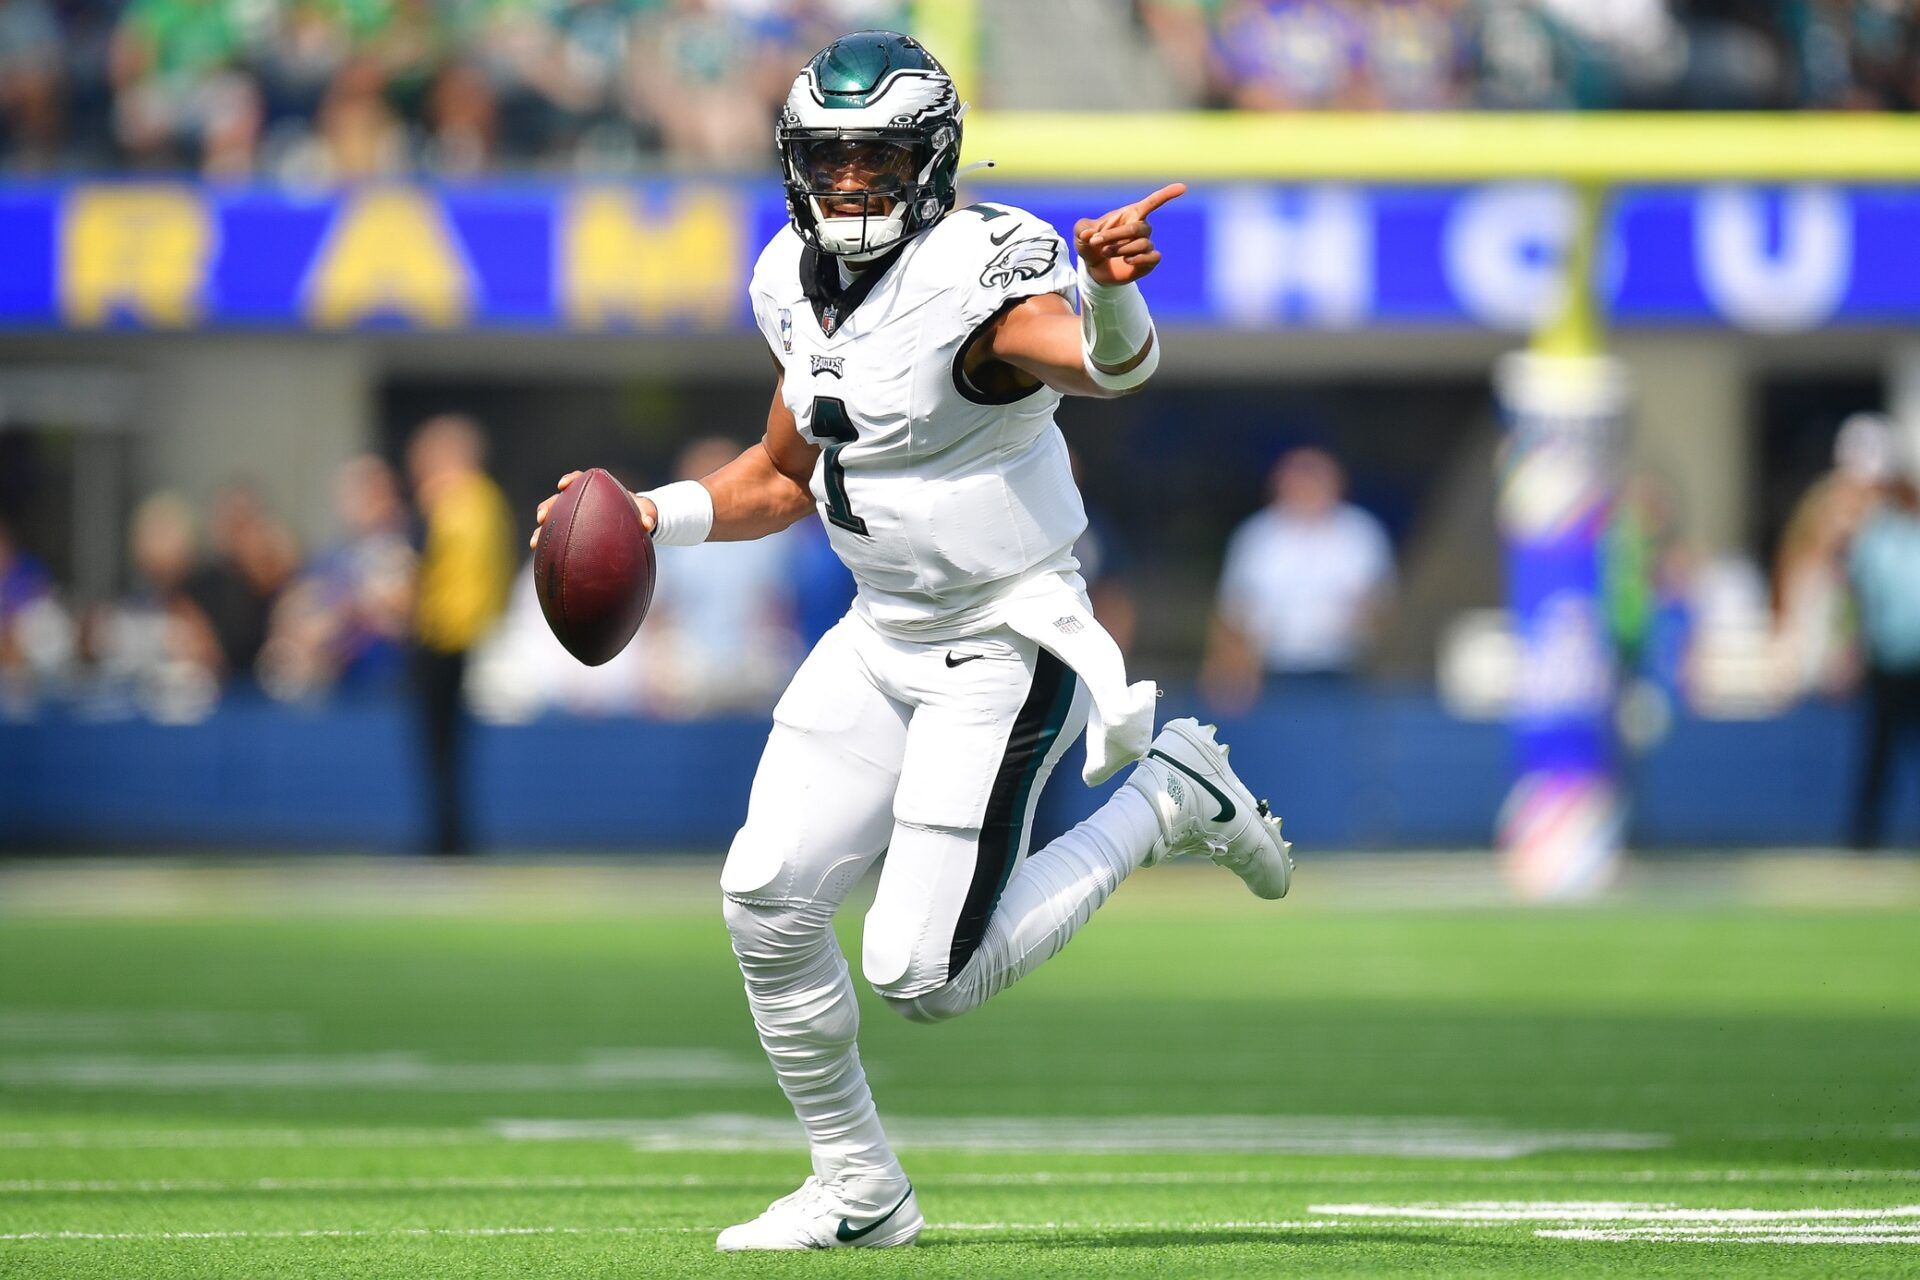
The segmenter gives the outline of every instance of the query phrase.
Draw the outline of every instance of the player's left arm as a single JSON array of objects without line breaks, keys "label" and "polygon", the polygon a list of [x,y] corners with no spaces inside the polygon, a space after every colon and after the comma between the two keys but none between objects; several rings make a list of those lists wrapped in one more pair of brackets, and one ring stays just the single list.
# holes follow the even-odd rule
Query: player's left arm
[{"label": "player's left arm", "polygon": [[1059,293],[1027,297],[1000,314],[982,344],[981,356],[1014,366],[1063,394],[1103,397],[1121,396],[1143,385],[1159,363],[1158,339],[1137,283],[1158,265],[1163,255],[1153,242],[1150,214],[1187,191],[1183,183],[1174,183],[1100,218],[1080,221],[1075,228],[1075,245],[1080,264],[1081,311],[1079,315]]}]

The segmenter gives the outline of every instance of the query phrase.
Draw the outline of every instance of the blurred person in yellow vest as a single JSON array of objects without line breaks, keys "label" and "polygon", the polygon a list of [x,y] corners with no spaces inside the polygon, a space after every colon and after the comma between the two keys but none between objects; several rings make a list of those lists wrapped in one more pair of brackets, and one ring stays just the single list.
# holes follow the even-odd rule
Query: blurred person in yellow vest
[{"label": "blurred person in yellow vest", "polygon": [[432,848],[440,854],[457,854],[466,851],[463,797],[465,711],[462,692],[469,650],[493,628],[504,609],[514,568],[511,522],[504,494],[482,469],[485,442],[477,425],[463,416],[443,415],[429,419],[416,431],[408,447],[407,464],[425,531],[414,608],[414,678],[423,724],[433,813]]}]

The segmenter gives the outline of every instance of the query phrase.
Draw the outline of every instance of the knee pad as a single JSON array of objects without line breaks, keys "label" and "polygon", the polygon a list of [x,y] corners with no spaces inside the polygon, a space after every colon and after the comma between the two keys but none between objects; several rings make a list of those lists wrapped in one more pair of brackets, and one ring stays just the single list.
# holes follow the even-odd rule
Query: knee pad
[{"label": "knee pad", "polygon": [[858,1011],[844,961],[831,928],[833,903],[776,904],[755,902],[726,895],[723,914],[761,1032],[770,1054],[781,1040],[817,1045],[850,1044],[857,1033]]},{"label": "knee pad", "polygon": [[831,931],[833,904],[821,903],[761,902],[726,893],[723,900],[723,915],[735,954],[744,964],[779,965],[785,962],[802,962],[833,942]]},{"label": "knee pad", "polygon": [[899,997],[880,993],[883,1001],[888,1007],[909,1021],[919,1024],[930,1024],[955,1018],[975,1006],[955,982],[949,984],[916,997]]}]

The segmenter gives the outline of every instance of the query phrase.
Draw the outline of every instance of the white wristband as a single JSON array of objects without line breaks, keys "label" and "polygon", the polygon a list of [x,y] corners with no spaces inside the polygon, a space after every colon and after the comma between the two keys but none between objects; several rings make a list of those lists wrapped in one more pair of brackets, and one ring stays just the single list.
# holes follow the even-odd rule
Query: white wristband
[{"label": "white wristband", "polygon": [[1081,305],[1083,367],[1096,384],[1113,391],[1131,390],[1146,382],[1158,366],[1160,355],[1154,325],[1137,284],[1107,285],[1094,280],[1083,260],[1079,265]]},{"label": "white wristband", "polygon": [[715,518],[712,496],[709,490],[698,481],[680,481],[638,494],[654,503],[658,520],[651,536],[656,544],[674,546],[696,545],[707,541]]}]

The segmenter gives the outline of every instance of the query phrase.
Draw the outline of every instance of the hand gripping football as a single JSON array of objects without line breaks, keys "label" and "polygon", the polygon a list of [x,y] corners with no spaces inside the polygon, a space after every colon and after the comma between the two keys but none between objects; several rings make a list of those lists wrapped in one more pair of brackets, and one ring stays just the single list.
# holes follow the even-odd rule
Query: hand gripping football
[{"label": "hand gripping football", "polygon": [[655,584],[656,558],[651,538],[642,527],[636,505],[625,487],[604,469],[587,470],[559,496],[542,528],[533,554],[536,589],[545,618],[562,645],[583,664],[597,666],[608,662],[630,642],[648,612]]}]

